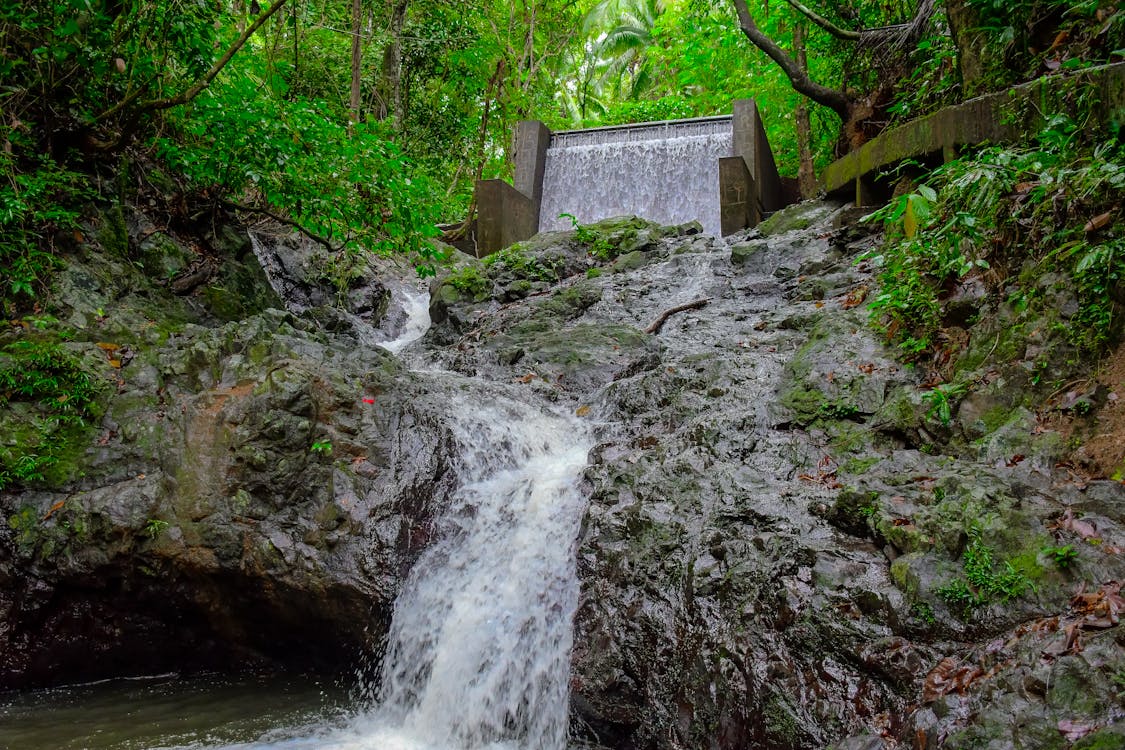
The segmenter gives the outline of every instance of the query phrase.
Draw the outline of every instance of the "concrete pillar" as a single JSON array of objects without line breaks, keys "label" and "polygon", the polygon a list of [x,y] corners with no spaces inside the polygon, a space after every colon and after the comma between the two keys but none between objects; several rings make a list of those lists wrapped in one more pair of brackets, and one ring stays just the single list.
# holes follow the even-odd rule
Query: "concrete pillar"
[{"label": "concrete pillar", "polygon": [[767,213],[775,211],[784,206],[781,183],[773,156],[756,103],[752,98],[733,102],[733,138],[735,155],[742,156],[757,187],[761,209]]},{"label": "concrete pillar", "polygon": [[517,124],[514,140],[514,187],[533,201],[535,206],[536,232],[538,228],[538,213],[542,198],[543,182],[545,170],[546,154],[550,144],[551,132],[541,121],[521,121]]},{"label": "concrete pillar", "polygon": [[721,236],[727,236],[745,228],[757,226],[761,219],[761,212],[755,182],[742,156],[720,158],[719,163],[719,189]]},{"label": "concrete pillar", "polygon": [[532,237],[538,230],[538,205],[520,191],[502,180],[480,180],[476,184],[477,208],[477,257],[483,257],[519,241]]}]

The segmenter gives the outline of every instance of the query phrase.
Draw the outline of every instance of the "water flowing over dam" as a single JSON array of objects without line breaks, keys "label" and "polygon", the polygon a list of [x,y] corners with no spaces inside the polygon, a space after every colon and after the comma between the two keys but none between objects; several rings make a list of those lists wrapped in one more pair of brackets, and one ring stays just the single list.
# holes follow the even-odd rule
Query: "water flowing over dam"
[{"label": "water flowing over dam", "polygon": [[540,231],[570,229],[572,220],[560,214],[571,214],[581,224],[615,216],[636,215],[667,225],[699,221],[707,233],[717,235],[721,232],[719,202],[719,159],[734,155],[731,117],[663,123],[646,127],[594,129],[553,134],[547,153],[539,225]]}]

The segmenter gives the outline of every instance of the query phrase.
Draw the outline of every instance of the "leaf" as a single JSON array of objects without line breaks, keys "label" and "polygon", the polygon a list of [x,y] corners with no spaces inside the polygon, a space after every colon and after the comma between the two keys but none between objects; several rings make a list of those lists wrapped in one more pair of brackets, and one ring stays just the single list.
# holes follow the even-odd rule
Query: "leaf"
[{"label": "leaf", "polygon": [[591,407],[588,405],[581,405],[575,412],[577,416],[581,417],[585,417],[589,415],[591,411]]},{"label": "leaf", "polygon": [[1113,211],[1108,211],[1093,218],[1085,225],[1084,230],[1087,233],[1093,233],[1105,227],[1111,223]]}]

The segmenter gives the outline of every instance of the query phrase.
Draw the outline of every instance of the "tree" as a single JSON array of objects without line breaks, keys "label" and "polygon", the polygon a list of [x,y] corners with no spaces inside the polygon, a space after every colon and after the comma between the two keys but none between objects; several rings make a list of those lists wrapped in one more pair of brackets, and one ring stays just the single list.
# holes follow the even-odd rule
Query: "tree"
[{"label": "tree", "polygon": [[[880,82],[873,91],[854,92],[832,88],[813,79],[807,70],[775,41],[760,29],[746,0],[733,0],[741,30],[752,43],[778,65],[794,89],[811,100],[835,112],[842,121],[842,139],[850,149],[857,147],[869,137],[864,125],[886,102],[881,90],[889,89],[905,71],[905,66],[901,66],[889,76],[892,80]],[[858,31],[843,28],[812,10],[797,0],[785,0],[796,11],[836,39],[853,44],[860,44],[900,53],[910,50],[927,28],[934,11],[934,0],[919,0],[913,19],[909,22]]]}]

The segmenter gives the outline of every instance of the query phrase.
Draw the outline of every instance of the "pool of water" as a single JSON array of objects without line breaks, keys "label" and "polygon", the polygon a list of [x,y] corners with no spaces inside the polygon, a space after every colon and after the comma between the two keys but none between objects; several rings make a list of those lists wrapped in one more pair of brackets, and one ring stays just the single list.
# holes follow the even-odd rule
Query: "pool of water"
[{"label": "pool of water", "polygon": [[151,750],[171,748],[196,750],[265,741],[269,746],[316,746],[307,744],[312,737],[345,723],[352,704],[346,690],[323,678],[303,677],[250,676],[237,678],[210,676],[183,678],[171,675],[124,679],[10,694],[0,693],[0,750]]}]

